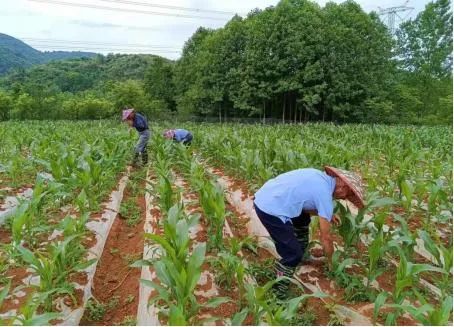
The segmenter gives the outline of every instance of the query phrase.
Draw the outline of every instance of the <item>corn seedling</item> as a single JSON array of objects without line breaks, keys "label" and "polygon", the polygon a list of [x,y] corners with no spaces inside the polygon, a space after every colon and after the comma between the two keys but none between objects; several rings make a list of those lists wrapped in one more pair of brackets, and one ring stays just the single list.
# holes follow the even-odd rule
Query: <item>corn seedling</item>
[{"label": "corn seedling", "polygon": [[[182,209],[178,206],[174,206],[169,210],[167,218],[164,222],[164,236],[158,235],[145,234],[146,238],[159,244],[162,248],[162,255],[153,265],[155,271],[160,282],[159,284],[153,281],[143,280],[141,282],[157,291],[157,295],[150,299],[150,303],[157,303],[162,300],[166,304],[162,312],[167,316],[171,325],[185,325],[194,323],[198,312],[201,306],[197,301],[194,295],[194,291],[201,274],[201,267],[204,261],[205,255],[205,244],[197,245],[190,254],[189,226],[186,219],[183,218]],[[203,305],[206,307],[214,307],[227,300],[224,298],[213,298]]]}]

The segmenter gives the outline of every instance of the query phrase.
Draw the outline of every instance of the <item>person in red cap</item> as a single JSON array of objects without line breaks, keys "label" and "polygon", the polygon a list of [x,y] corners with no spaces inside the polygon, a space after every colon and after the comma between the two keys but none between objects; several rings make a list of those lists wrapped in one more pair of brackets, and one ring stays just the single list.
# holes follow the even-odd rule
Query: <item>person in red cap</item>
[{"label": "person in red cap", "polygon": [[[311,168],[299,169],[282,174],[266,182],[255,194],[254,207],[257,215],[275,243],[277,252],[281,256],[281,260],[276,262],[275,269],[277,276],[292,277],[297,266],[301,261],[309,240],[309,226],[312,215],[319,215],[321,243],[330,266],[334,249],[331,234],[331,223],[339,224],[338,218],[333,215],[334,208],[333,199],[347,199],[359,208],[364,207],[364,192],[360,177],[354,173],[344,170],[327,166],[325,172]],[[275,284],[274,289],[278,298],[284,298],[287,292],[289,284],[289,280],[283,280]]]},{"label": "person in red cap", "polygon": [[146,165],[148,161],[147,145],[150,137],[150,132],[148,126],[147,120],[144,116],[140,114],[135,112],[135,110],[131,108],[128,108],[122,111],[122,120],[127,122],[128,125],[135,128],[139,134],[139,138],[138,142],[135,147],[134,159],[133,160],[133,165],[136,166],[140,155],[142,156],[143,165]]}]

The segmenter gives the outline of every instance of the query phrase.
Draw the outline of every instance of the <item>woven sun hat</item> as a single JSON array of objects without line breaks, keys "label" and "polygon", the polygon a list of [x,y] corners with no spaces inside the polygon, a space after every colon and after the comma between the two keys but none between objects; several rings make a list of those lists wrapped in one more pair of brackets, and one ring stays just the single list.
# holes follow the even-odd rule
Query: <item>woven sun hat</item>
[{"label": "woven sun hat", "polygon": [[361,177],[357,174],[353,172],[341,169],[328,166],[325,166],[325,172],[329,175],[333,177],[337,177],[341,179],[350,187],[350,191],[346,199],[353,203],[356,207],[360,209],[364,207],[364,203],[365,191],[362,181]]},{"label": "woven sun hat", "polygon": [[127,120],[129,116],[130,116],[133,111],[134,113],[134,109],[130,108],[128,109],[126,109],[122,111],[122,119],[123,121]]},{"label": "woven sun hat", "polygon": [[170,129],[168,130],[166,130],[163,134],[164,137],[168,139],[172,139],[174,136],[174,130]]}]

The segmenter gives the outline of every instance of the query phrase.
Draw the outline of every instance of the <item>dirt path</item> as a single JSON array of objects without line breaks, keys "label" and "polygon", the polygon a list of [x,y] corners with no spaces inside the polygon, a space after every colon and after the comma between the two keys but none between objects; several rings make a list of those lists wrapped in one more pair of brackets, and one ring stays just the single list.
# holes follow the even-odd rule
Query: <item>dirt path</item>
[{"label": "dirt path", "polygon": [[[143,229],[145,214],[145,199],[142,193],[136,200],[136,204],[140,210],[140,221],[134,225],[130,226],[127,220],[119,214],[112,227],[110,232],[101,258],[98,263],[93,285],[92,292],[94,298],[86,308],[81,323],[83,325],[136,325],[136,319],[139,295],[139,284],[141,269],[129,267],[135,261],[141,259],[144,247],[143,234]],[[131,196],[130,190],[126,188],[123,202],[127,201]]]}]

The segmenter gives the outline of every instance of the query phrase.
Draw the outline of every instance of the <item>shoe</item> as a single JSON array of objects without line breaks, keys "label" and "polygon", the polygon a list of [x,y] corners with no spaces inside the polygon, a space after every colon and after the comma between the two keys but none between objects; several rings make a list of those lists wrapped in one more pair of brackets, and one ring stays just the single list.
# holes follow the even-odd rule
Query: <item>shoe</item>
[{"label": "shoe", "polygon": [[144,150],[142,153],[142,162],[144,166],[147,165],[148,161],[148,155],[147,150]]},{"label": "shoe", "polygon": [[139,153],[134,153],[134,157],[132,162],[132,166],[135,167],[139,166],[138,165],[139,157]]},{"label": "shoe", "polygon": [[[273,290],[276,296],[279,300],[284,300],[287,296],[288,291],[290,283],[290,281],[286,279],[285,279],[275,283],[273,286]],[[275,269],[276,275],[277,278],[281,277],[285,277],[292,278],[296,268],[284,265],[277,261],[276,261],[274,269]]]}]

